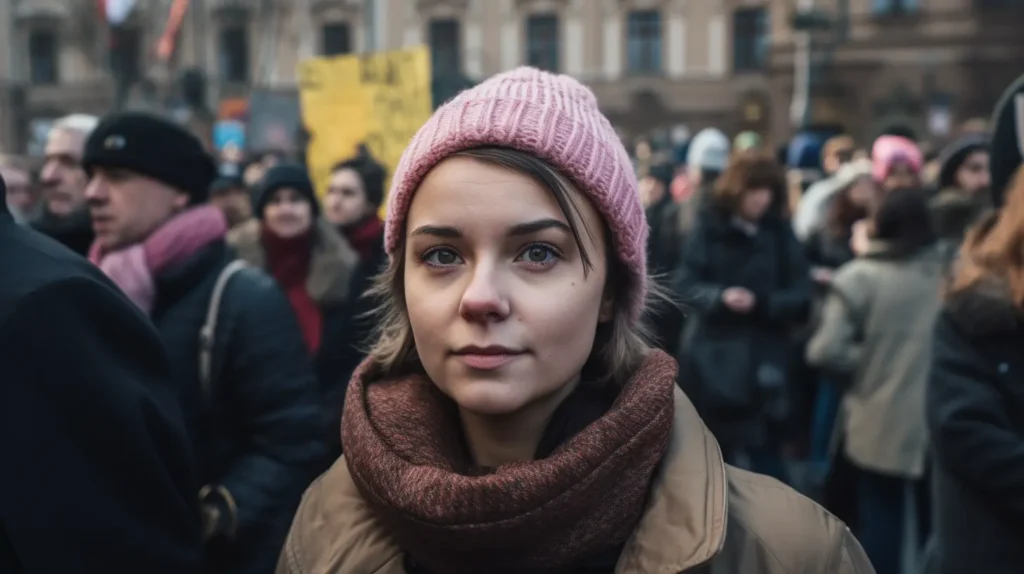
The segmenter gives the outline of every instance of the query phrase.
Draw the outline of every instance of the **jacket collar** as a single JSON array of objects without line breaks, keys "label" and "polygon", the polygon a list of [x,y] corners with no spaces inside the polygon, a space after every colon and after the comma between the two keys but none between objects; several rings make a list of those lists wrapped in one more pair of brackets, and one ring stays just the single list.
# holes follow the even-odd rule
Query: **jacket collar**
[{"label": "jacket collar", "polygon": [[[320,305],[342,303],[348,297],[352,274],[360,258],[339,233],[324,220],[316,220],[316,235],[306,288],[311,298]],[[266,268],[266,257],[260,238],[260,220],[254,219],[240,225],[229,232],[227,241],[234,249],[238,257],[255,267]]]},{"label": "jacket collar", "polygon": [[[624,547],[615,570],[616,574],[673,573],[683,572],[707,562],[720,552],[724,546],[727,523],[727,487],[724,461],[718,444],[701,420],[691,403],[677,387],[674,392],[675,412],[669,446],[650,490],[645,514]],[[357,572],[400,571],[393,566],[401,560],[402,552],[360,496],[343,458],[310,489],[320,497],[320,502],[307,510],[313,515],[300,515],[296,522],[305,526],[295,539],[321,548],[333,571]],[[360,537],[359,551],[343,541],[352,536]]]},{"label": "jacket collar", "polygon": [[154,315],[158,313],[160,309],[166,309],[190,293],[198,286],[210,278],[211,274],[218,273],[229,262],[227,248],[223,240],[219,240],[201,249],[181,264],[169,268],[154,277],[157,294],[156,304],[154,308]]}]

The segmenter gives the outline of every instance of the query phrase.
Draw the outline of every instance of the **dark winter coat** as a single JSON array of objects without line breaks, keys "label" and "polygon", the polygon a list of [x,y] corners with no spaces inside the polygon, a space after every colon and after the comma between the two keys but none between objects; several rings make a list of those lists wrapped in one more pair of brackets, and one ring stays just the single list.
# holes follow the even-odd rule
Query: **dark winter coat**
[{"label": "dark winter coat", "polygon": [[[352,297],[358,294],[352,290],[358,264],[358,256],[339,233],[325,222],[319,220],[306,288],[310,296],[317,304],[322,316],[322,330],[320,347],[315,359],[325,437],[331,452],[322,469],[326,469],[341,454],[340,422],[345,392],[358,360],[353,360],[349,351],[351,326],[349,316]],[[266,268],[266,255],[260,240],[260,221],[252,220],[232,231],[227,238],[239,258],[258,268]]]},{"label": "dark winter coat", "polygon": [[224,486],[237,506],[235,535],[216,538],[209,546],[211,569],[219,573],[271,573],[300,497],[325,456],[315,373],[292,309],[273,279],[257,268],[246,268],[232,278],[224,292],[215,338],[211,397],[204,396],[199,379],[199,336],[217,276],[235,256],[222,240],[200,251],[182,265],[156,276],[157,297],[151,315],[169,352],[176,384],[181,390],[186,423],[195,445],[200,484]]},{"label": "dark winter coat", "polygon": [[[796,355],[790,336],[794,325],[806,318],[811,296],[811,285],[807,264],[789,223],[777,216],[768,216],[761,223],[755,235],[748,235],[717,209],[704,212],[689,240],[684,261],[682,280],[677,291],[697,313],[688,319],[682,349],[680,380],[719,440],[728,447],[758,446],[770,439],[771,429],[786,425],[792,415],[792,385],[790,367]],[[752,312],[745,315],[734,313],[721,300],[724,289],[734,286],[743,287],[756,294],[757,303]]]},{"label": "dark winter coat", "polygon": [[933,474],[934,532],[936,539],[935,574],[982,572],[989,574],[1020,573],[1024,558],[1024,441],[1024,318],[1003,289],[989,284],[952,296],[936,324],[933,359],[926,404],[926,412],[934,456]]},{"label": "dark winter coat", "polygon": [[202,569],[202,548],[193,459],[176,392],[168,376],[170,366],[156,331],[134,305],[95,267],[52,240],[13,222],[0,190],[0,410],[0,573],[72,572],[83,573],[140,572],[159,574],[197,573]]},{"label": "dark winter coat", "polygon": [[91,226],[91,218],[87,210],[82,209],[67,217],[57,217],[52,215],[44,209],[38,218],[32,221],[30,225],[33,229],[55,240],[80,255],[86,256],[94,239],[94,233]]}]

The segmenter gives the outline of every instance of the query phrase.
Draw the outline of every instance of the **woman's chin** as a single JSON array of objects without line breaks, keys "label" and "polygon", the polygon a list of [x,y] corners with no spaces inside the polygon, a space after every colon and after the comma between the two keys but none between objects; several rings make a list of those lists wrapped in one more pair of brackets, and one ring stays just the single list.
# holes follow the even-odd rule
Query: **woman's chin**
[{"label": "woman's chin", "polygon": [[520,410],[529,403],[530,397],[525,395],[513,388],[511,384],[490,380],[481,381],[464,381],[458,384],[456,388],[449,388],[448,393],[461,410],[480,416],[507,416]]}]

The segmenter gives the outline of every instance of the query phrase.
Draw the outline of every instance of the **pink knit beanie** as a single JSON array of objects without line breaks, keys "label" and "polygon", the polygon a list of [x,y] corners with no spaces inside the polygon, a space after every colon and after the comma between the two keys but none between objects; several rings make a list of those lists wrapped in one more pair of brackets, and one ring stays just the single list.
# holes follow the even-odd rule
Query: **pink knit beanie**
[{"label": "pink knit beanie", "polygon": [[441,106],[419,130],[403,154],[394,174],[388,201],[385,231],[386,253],[393,256],[404,232],[405,221],[412,197],[423,178],[437,164],[454,153],[481,146],[499,146],[524,151],[548,162],[572,180],[579,190],[589,198],[602,215],[611,232],[614,251],[630,274],[628,298],[631,318],[635,324],[643,309],[647,288],[645,252],[648,230],[631,161],[616,132],[599,110],[596,98],[590,90],[569,76],[556,75],[524,66],[492,77]]},{"label": "pink knit beanie", "polygon": [[910,166],[915,173],[920,173],[923,167],[923,155],[919,147],[913,141],[901,136],[885,135],[879,137],[872,147],[873,178],[878,182],[884,181],[889,175],[894,165],[898,162],[903,162]]}]

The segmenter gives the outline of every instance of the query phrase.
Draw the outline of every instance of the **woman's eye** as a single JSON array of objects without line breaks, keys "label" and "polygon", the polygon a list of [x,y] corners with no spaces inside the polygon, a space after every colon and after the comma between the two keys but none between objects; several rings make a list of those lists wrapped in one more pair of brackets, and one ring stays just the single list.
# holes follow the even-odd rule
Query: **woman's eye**
[{"label": "woman's eye", "polygon": [[438,248],[429,251],[422,256],[423,261],[429,265],[441,267],[455,265],[459,263],[461,259],[455,252],[450,249],[444,248]]},{"label": "woman's eye", "polygon": [[553,262],[558,259],[559,254],[551,247],[541,244],[535,244],[526,248],[519,257],[520,260],[530,264],[548,264]]}]

